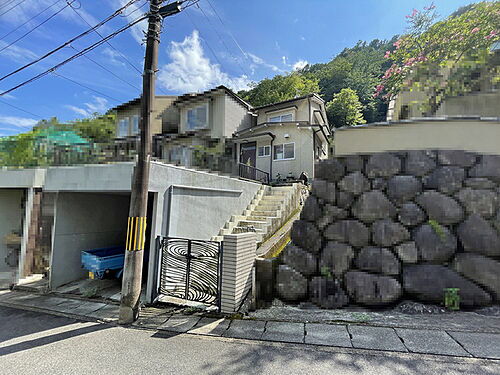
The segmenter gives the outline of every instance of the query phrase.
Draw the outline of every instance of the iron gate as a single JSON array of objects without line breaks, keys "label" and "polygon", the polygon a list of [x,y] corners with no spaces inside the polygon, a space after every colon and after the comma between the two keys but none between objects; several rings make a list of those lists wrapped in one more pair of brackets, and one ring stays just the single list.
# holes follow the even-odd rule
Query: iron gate
[{"label": "iron gate", "polygon": [[159,288],[159,294],[170,296],[217,306],[220,310],[221,279],[222,259],[222,247],[220,242],[167,237],[162,238],[160,237],[158,242],[160,247],[161,255],[161,264]]}]

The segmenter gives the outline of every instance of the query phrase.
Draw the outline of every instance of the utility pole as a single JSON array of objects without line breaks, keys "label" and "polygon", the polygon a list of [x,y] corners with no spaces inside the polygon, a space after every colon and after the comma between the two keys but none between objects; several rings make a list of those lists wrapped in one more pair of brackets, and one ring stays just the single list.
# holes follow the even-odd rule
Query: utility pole
[{"label": "utility pole", "polygon": [[150,0],[150,5],[143,77],[143,89],[141,101],[140,130],[140,141],[137,162],[133,175],[131,197],[128,221],[124,269],[123,275],[119,319],[120,324],[129,324],[138,319],[139,312],[142,279],[143,257],[145,240],[146,226],[149,177],[152,144],[151,125],[151,116],[155,95],[155,79],[158,63],[158,50],[160,38],[162,18],[181,12],[182,1],[174,2],[160,8],[162,0]]}]

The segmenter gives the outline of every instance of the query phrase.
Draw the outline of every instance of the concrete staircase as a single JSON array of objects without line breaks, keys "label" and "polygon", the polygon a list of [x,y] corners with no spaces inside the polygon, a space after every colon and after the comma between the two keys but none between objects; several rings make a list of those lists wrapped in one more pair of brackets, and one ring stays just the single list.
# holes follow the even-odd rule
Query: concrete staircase
[{"label": "concrete staircase", "polygon": [[291,186],[273,187],[263,185],[259,190],[245,211],[240,215],[233,215],[221,230],[217,236],[212,237],[212,241],[222,241],[224,235],[248,232],[255,232],[257,236],[257,245],[259,245],[274,234],[286,221],[295,210],[297,205],[298,189],[298,183]]}]

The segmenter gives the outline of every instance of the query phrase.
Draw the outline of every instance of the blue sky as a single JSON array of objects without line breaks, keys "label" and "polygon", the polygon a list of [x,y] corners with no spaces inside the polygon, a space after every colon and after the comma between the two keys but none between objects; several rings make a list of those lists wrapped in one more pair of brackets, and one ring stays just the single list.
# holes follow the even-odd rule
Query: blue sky
[{"label": "blue sky", "polygon": [[[405,30],[405,16],[414,8],[421,9],[431,2],[420,0],[217,0],[200,0],[199,4],[165,20],[160,47],[157,94],[176,94],[204,90],[223,83],[237,90],[247,87],[250,82],[288,72],[307,63],[327,62],[344,48],[352,46],[359,40],[386,39]],[[101,112],[140,95],[141,77],[132,65],[141,70],[144,48],[141,43],[143,22],[111,40],[113,48],[106,44],[57,70],[58,75],[50,74],[5,96],[0,96],[0,137],[27,131],[40,119],[57,116],[62,122],[84,117],[94,112]],[[93,26],[130,0],[77,0],[72,3],[73,9],[66,5],[66,0],[0,0],[0,77],[8,73],[63,43],[89,28],[82,18]],[[0,93],[40,73],[98,40],[94,32],[39,63],[0,82]],[[124,16],[118,17],[98,30],[103,35],[107,35],[140,16],[148,7],[145,0],[140,1],[126,9]],[[446,16],[460,6],[475,2],[469,0],[435,0],[439,15]],[[32,29],[58,11],[59,13],[27,36],[6,49],[8,44]],[[23,26],[18,27],[48,7],[50,8]],[[86,87],[78,86],[68,80],[76,81]]]}]

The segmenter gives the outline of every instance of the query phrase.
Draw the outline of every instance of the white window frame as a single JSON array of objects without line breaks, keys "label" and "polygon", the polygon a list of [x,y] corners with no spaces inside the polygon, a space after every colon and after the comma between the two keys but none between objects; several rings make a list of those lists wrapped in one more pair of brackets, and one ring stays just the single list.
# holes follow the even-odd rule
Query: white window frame
[{"label": "white window frame", "polygon": [[[288,112],[281,114],[272,115],[268,115],[268,122],[275,123],[289,122],[293,122],[294,120],[294,112],[292,111],[293,112]],[[291,116],[291,120],[289,120],[283,121],[283,117],[285,117],[286,116]],[[279,118],[279,121],[276,121],[270,120],[274,118]]]},{"label": "white window frame", "polygon": [[[273,161],[279,161],[290,160],[294,160],[295,158],[295,142],[290,142],[288,143],[278,144],[273,146]],[[293,146],[293,157],[291,158],[285,158],[285,145],[289,145],[292,144]],[[276,147],[279,147],[277,146],[282,146],[283,148],[283,158],[277,158],[278,153],[276,151]]]},{"label": "white window frame", "polygon": [[[205,129],[209,128],[209,107],[208,103],[203,103],[198,105],[197,105],[190,108],[187,108],[185,114],[185,122],[184,127],[186,132],[199,130],[201,129]],[[189,128],[188,124],[189,112],[189,111],[193,111],[201,107],[205,107],[206,109],[206,113],[205,124],[204,126],[200,126],[193,128]]]},{"label": "white window frame", "polygon": [[[117,137],[120,138],[124,138],[128,136],[130,131],[130,119],[127,117],[123,117],[125,118],[121,118],[118,122],[118,132]],[[121,128],[125,128],[121,126],[123,122],[126,122],[127,125],[125,130]],[[121,131],[124,130],[124,132]]]},{"label": "white window frame", "polygon": [[[139,115],[134,115],[130,117],[131,133],[133,135],[137,135],[140,133],[139,120]],[[137,129],[135,126],[135,121],[137,118]]]},{"label": "white window frame", "polygon": [[[271,146],[269,145],[265,145],[263,146],[259,146],[257,152],[257,156],[260,157],[269,157],[271,154]],[[263,149],[264,151],[262,155],[260,155],[260,150]],[[267,149],[267,153],[266,151]]]}]

